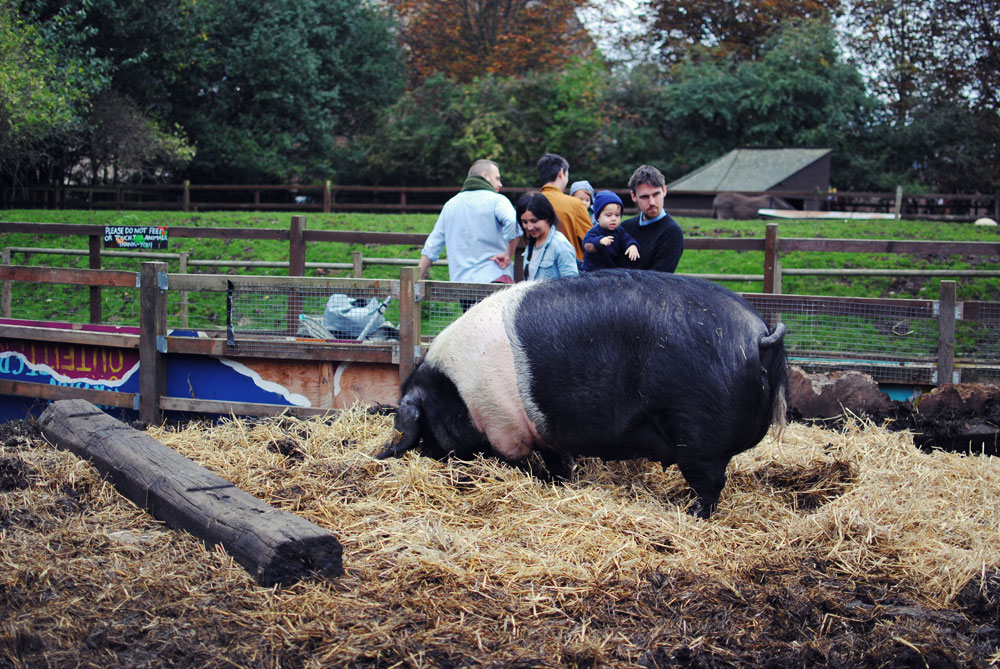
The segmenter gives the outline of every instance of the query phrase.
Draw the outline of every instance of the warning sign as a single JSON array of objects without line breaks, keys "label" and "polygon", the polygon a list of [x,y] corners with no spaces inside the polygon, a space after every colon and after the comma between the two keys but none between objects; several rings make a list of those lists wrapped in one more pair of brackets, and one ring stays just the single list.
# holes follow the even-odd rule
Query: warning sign
[{"label": "warning sign", "polygon": [[104,247],[122,249],[166,249],[168,245],[168,228],[164,226],[105,226]]}]

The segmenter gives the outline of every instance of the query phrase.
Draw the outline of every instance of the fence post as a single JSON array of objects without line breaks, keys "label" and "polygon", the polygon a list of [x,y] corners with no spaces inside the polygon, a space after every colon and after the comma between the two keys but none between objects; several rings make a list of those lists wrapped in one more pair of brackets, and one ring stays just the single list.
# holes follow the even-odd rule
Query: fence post
[{"label": "fence post", "polygon": [[420,306],[417,291],[419,276],[419,268],[407,267],[400,270],[400,302],[399,311],[400,327],[399,350],[399,377],[401,383],[406,380],[415,367],[418,349],[420,345],[421,329]]},{"label": "fence post", "polygon": [[[98,286],[91,286],[89,290],[90,312],[90,322],[93,324],[98,324],[102,322],[101,287]],[[99,235],[89,235],[89,269],[101,269],[101,259],[102,237]]]},{"label": "fence post", "polygon": [[305,276],[305,257],[304,230],[306,226],[306,220],[305,216],[297,215],[291,217],[291,221],[289,239],[289,276]]},{"label": "fence post", "polygon": [[[188,298],[189,294],[186,290],[180,292],[180,310],[181,326],[187,329],[189,321],[189,302]],[[189,252],[179,252],[179,273],[186,274],[188,270],[188,266]]]},{"label": "fence post", "polygon": [[939,301],[939,329],[937,382],[938,386],[953,382],[955,333],[956,291],[957,282],[949,280],[941,281]]},{"label": "fence post", "polygon": [[514,279],[515,283],[520,282],[524,280],[524,254],[525,246],[523,241],[519,241],[515,248],[514,254],[512,258],[512,262],[514,266]]},{"label": "fence post", "polygon": [[361,251],[354,251],[352,255],[353,265],[353,278],[362,278],[363,274],[363,257]]},{"label": "fence post", "polygon": [[776,293],[775,279],[778,250],[778,229],[779,227],[777,223],[769,223],[766,225],[765,244],[765,255],[763,272],[764,276],[764,280],[763,293]]},{"label": "fence post", "polygon": [[143,262],[140,269],[140,357],[139,378],[140,390],[139,405],[140,419],[148,424],[159,424],[163,418],[159,404],[166,387],[166,366],[165,361],[166,343],[167,301],[167,264],[162,262]]},{"label": "fence post", "polygon": [[331,213],[331,184],[330,180],[326,180],[324,184],[323,201],[323,209],[324,213]]},{"label": "fence post", "polygon": [[189,212],[191,207],[190,186],[190,181],[186,179],[183,183],[183,212]]},{"label": "fence post", "polygon": [[[291,217],[289,240],[289,276],[305,276],[305,252],[304,231],[306,224],[305,216],[297,215]],[[298,316],[303,310],[303,298],[298,288],[292,287],[288,300],[287,331],[289,335],[294,335],[299,326]]]},{"label": "fence post", "polygon": [[903,192],[903,188],[901,185],[896,187],[896,194],[894,210],[895,219],[900,221],[902,210]]},{"label": "fence post", "polygon": [[[12,302],[11,281],[5,280],[0,288],[0,309],[4,318],[11,318],[12,306]],[[0,253],[0,262],[7,267],[11,264],[11,252],[9,247],[4,247]]]}]

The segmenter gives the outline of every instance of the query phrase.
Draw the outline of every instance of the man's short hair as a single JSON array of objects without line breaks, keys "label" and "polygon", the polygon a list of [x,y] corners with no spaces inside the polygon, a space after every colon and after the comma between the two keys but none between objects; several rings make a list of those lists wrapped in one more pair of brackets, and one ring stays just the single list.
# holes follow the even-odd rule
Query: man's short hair
[{"label": "man's short hair", "polygon": [[569,164],[567,160],[560,155],[552,153],[546,153],[538,160],[537,167],[540,180],[543,185],[555,181],[560,170],[565,170],[568,174],[569,168]]},{"label": "man's short hair", "polygon": [[658,188],[666,185],[664,176],[658,169],[650,165],[642,165],[634,171],[629,180],[628,184],[628,188],[634,193],[638,185],[644,184],[653,186]]},{"label": "man's short hair", "polygon": [[474,176],[481,176],[485,174],[490,166],[496,167],[499,172],[499,167],[497,163],[491,160],[485,159],[477,159],[472,165],[469,170],[468,175],[469,177]]}]

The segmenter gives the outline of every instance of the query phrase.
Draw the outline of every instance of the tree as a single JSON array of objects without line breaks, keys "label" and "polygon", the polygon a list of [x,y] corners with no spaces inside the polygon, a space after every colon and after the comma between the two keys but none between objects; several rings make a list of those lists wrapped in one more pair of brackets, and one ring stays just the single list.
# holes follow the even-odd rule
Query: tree
[{"label": "tree", "polygon": [[362,138],[354,155],[361,164],[358,170],[368,182],[413,185],[453,185],[460,183],[472,161],[479,158],[498,160],[506,185],[537,185],[536,161],[546,151],[558,152],[569,159],[574,178],[587,178],[589,168],[596,164],[601,145],[606,141],[605,88],[608,76],[602,60],[572,61],[564,72],[534,72],[518,77],[485,76],[465,85],[439,74],[432,76],[383,111],[372,133]]},{"label": "tree", "polygon": [[78,117],[88,93],[85,83],[78,75],[79,63],[61,63],[57,45],[46,41],[39,27],[24,20],[11,0],[0,0],[0,172],[12,183],[22,183],[26,172],[44,165],[50,148],[48,140],[54,135],[67,131]]},{"label": "tree", "polygon": [[550,0],[546,2],[531,0],[452,0],[441,2],[430,0],[389,0],[402,21],[403,40],[408,51],[409,67],[412,80],[417,83],[438,72],[462,82],[469,82],[481,75],[514,75],[537,70],[546,71],[558,70],[572,56],[589,55],[593,50],[592,42],[575,13],[587,0]]},{"label": "tree", "polygon": [[50,50],[59,71],[76,82],[80,96],[70,119],[35,145],[41,148],[35,161],[38,182],[59,183],[67,179],[85,183],[96,183],[137,180],[183,165],[193,152],[179,131],[163,121],[153,101],[167,99],[165,80],[179,68],[177,53],[188,52],[190,26],[184,19],[187,4],[173,0],[142,2],[131,0],[84,0],[78,1],[22,0],[19,7],[23,22],[33,28]]},{"label": "tree", "polygon": [[147,180],[156,180],[165,173],[171,174],[183,168],[193,157],[194,150],[180,129],[165,130],[139,110],[132,100],[112,91],[105,91],[93,98],[84,129],[79,132],[76,150],[71,152],[74,181],[78,182],[101,183],[139,182]]},{"label": "tree", "polygon": [[385,109],[370,134],[363,137],[353,152],[359,164],[358,172],[367,182],[415,185],[453,185],[460,183],[473,160],[485,157],[499,162],[505,185],[538,186],[535,164],[544,151],[553,151],[569,158],[574,178],[586,178],[592,166],[597,165],[602,145],[607,142],[608,119],[605,110],[605,91],[609,78],[604,62],[597,58],[571,62],[563,72],[532,72],[516,78],[487,75],[465,85],[438,73],[403,95],[397,103]]},{"label": "tree", "polygon": [[402,61],[393,25],[386,14],[350,0],[277,0],[266,3],[229,0],[20,0],[20,15],[36,29],[58,72],[67,72],[84,81],[84,101],[58,135],[50,135],[45,146],[46,179],[59,182],[68,174],[79,180],[134,180],[152,177],[177,179],[186,175],[204,182],[263,181],[267,182],[330,177],[332,148],[338,141],[367,127],[380,107],[392,102],[402,89]]},{"label": "tree", "polygon": [[855,53],[870,74],[870,84],[892,111],[883,135],[895,148],[899,160],[895,170],[931,189],[970,191],[993,191],[1000,185],[1000,92],[1000,0],[978,0],[962,3],[946,0],[852,0],[847,18],[849,41]]},{"label": "tree", "polygon": [[619,141],[618,158],[628,166],[646,162],[656,163],[669,178],[676,178],[740,146],[798,147],[829,147],[834,149],[834,182],[843,185],[850,184],[858,150],[876,118],[877,102],[867,95],[859,72],[840,57],[831,24],[821,21],[788,27],[765,44],[757,61],[739,61],[735,56],[690,58],[673,67],[665,82],[647,68],[633,73],[616,96],[616,127],[610,130]]},{"label": "tree", "polygon": [[186,174],[202,182],[268,182],[331,176],[331,153],[338,136],[349,136],[369,124],[380,107],[393,103],[402,88],[401,60],[391,22],[385,15],[351,0],[276,0],[265,3],[248,0],[204,0],[197,5],[197,21],[202,28],[208,57],[192,63],[190,71],[171,87],[175,109],[169,118],[179,122],[199,149]]},{"label": "tree", "polygon": [[[841,0],[651,0],[651,8],[656,17],[653,25],[654,37],[662,43],[664,60],[675,63],[694,53],[730,58],[740,61],[758,58],[767,42],[784,28],[813,19],[827,19],[838,11]],[[709,48],[711,52],[691,50],[698,46]]]},{"label": "tree", "polygon": [[947,101],[961,98],[994,112],[1000,112],[1000,11],[1000,0],[978,0],[959,4],[950,0],[852,0],[847,17],[848,40],[858,58],[872,73],[871,81],[876,91],[890,101],[897,120],[905,120],[907,113],[925,99]]}]

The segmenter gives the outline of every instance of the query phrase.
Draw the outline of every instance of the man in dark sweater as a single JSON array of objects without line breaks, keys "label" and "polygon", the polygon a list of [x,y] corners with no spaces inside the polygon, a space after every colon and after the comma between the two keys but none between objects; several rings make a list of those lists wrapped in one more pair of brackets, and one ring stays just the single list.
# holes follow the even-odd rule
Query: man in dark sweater
[{"label": "man in dark sweater", "polygon": [[638,244],[642,255],[634,262],[623,255],[619,260],[619,267],[634,269],[649,269],[671,273],[675,271],[683,251],[683,233],[681,228],[663,208],[666,187],[664,176],[657,168],[647,165],[642,165],[633,172],[628,184],[633,202],[637,204],[640,214],[623,222],[621,228],[633,237]]}]

